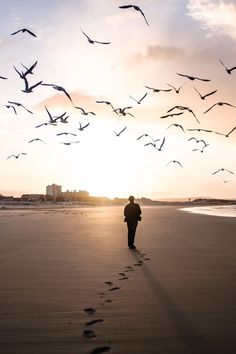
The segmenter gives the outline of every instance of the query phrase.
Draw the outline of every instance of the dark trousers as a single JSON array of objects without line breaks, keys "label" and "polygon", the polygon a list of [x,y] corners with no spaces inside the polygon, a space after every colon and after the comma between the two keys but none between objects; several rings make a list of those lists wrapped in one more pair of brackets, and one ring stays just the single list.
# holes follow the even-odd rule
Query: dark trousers
[{"label": "dark trousers", "polygon": [[135,237],[136,230],[138,223],[138,221],[127,221],[128,233],[128,247],[129,247],[133,246]]}]

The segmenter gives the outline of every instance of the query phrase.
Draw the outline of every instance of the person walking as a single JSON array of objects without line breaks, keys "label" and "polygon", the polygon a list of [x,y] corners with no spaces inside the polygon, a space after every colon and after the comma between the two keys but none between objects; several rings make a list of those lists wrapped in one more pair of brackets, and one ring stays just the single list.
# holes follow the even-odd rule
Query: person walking
[{"label": "person walking", "polygon": [[140,207],[139,204],[135,203],[134,200],[134,196],[129,196],[129,198],[128,199],[130,203],[125,206],[124,211],[124,218],[125,216],[124,222],[127,222],[128,234],[128,246],[131,250],[136,248],[134,244],[135,235],[137,226],[138,225],[138,221],[141,221],[141,216],[142,212]]}]

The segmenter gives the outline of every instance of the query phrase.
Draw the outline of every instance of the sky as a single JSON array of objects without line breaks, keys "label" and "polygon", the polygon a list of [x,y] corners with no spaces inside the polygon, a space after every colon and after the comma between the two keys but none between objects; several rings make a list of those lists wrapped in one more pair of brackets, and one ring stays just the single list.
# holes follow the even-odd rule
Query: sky
[{"label": "sky", "polygon": [[[124,197],[131,195],[155,199],[208,197],[221,198],[236,198],[236,130],[226,136],[236,125],[236,69],[229,75],[220,60],[229,68],[236,66],[236,1],[230,0],[159,0],[137,0],[133,4],[139,6],[148,21],[148,26],[141,13],[133,8],[122,9],[118,7],[130,3],[120,0],[14,0],[7,2],[0,0],[1,9],[0,14],[0,75],[8,79],[0,79],[0,159],[1,173],[0,194],[19,196],[24,193],[45,193],[46,186],[55,183],[62,186],[62,190],[86,190],[93,196]],[[39,85],[29,93],[23,92],[25,84],[16,71],[23,72],[37,61],[33,74],[27,74],[27,80],[31,86],[39,82],[62,86],[72,99],[51,86]],[[66,112],[67,124],[57,121],[57,125],[36,126],[49,121],[46,107],[52,116],[58,116]],[[191,111],[174,109],[170,112],[183,114],[161,119],[174,106],[188,107]],[[155,92],[148,87],[166,90],[171,88],[170,84],[177,88],[183,85],[178,94],[175,90]],[[32,114],[19,106],[9,107],[8,101],[22,103]],[[82,31],[95,41],[110,42],[110,44],[89,43]],[[112,109],[131,107],[125,110],[126,115],[120,115]],[[23,28],[33,31],[37,38],[26,32],[13,33]],[[192,80],[177,73],[211,81]],[[203,95],[218,90],[203,100],[195,89]],[[95,113],[84,115],[76,106]],[[204,129],[212,132],[191,131],[187,129]],[[95,101],[110,101],[112,106]],[[56,135],[63,132],[77,135]],[[12,156],[24,152],[18,159]],[[77,128],[90,124],[81,131]],[[219,106],[219,102],[231,104]],[[141,103],[136,103],[146,94]],[[204,142],[208,145],[202,150]],[[115,135],[126,128],[120,135]]]}]

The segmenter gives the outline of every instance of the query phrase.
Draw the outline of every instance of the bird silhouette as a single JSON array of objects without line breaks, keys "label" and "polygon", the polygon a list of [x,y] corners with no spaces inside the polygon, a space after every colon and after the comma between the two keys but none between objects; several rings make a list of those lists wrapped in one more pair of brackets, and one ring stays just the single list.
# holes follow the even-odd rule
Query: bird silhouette
[{"label": "bird silhouette", "polygon": [[207,145],[209,145],[202,139],[198,140],[196,137],[192,137],[188,139],[188,141],[195,140],[197,144],[198,143],[203,143],[205,147]]},{"label": "bird silhouette", "polygon": [[9,105],[5,104],[3,106],[9,109],[12,109],[17,116],[17,113],[16,109],[13,105]]},{"label": "bird silhouette", "polygon": [[73,101],[71,97],[67,91],[66,90],[66,89],[61,86],[54,84],[52,84],[42,83],[42,86],[49,86],[56,90],[64,93],[72,103],[74,105]]},{"label": "bird silhouette", "polygon": [[146,134],[143,134],[136,139],[139,140],[144,137],[150,137],[152,139],[150,136],[151,135],[144,133]]},{"label": "bird silhouette", "polygon": [[221,171],[225,171],[231,174],[233,174],[235,173],[227,169],[223,168],[219,169],[211,174],[214,175]]},{"label": "bird silhouette", "polygon": [[93,112],[89,111],[87,112],[82,108],[78,106],[75,106],[75,108],[81,110],[81,114],[86,115],[92,114],[93,115],[97,115]]},{"label": "bird silhouette", "polygon": [[60,144],[67,145],[68,146],[72,144],[76,144],[80,142],[81,141],[76,141],[74,142],[63,142]]},{"label": "bird silhouette", "polygon": [[144,87],[151,90],[155,93],[162,92],[169,92],[173,90],[171,89],[160,89],[147,86]]},{"label": "bird silhouette", "polygon": [[126,9],[131,8],[135,9],[135,10],[140,12],[142,15],[147,25],[149,25],[149,23],[148,23],[146,18],[143,12],[140,7],[139,7],[135,5],[122,5],[124,6],[119,6],[120,9]]},{"label": "bird silhouette", "polygon": [[187,131],[193,131],[202,132],[200,131],[207,132],[212,132],[214,131],[200,128],[190,128],[192,129],[187,129]]},{"label": "bird silhouette", "polygon": [[158,150],[158,151],[162,151],[162,147],[163,147],[165,141],[165,137],[164,137],[159,147],[157,147],[156,142],[161,140],[159,139],[157,139],[152,142],[147,143],[143,146],[149,146],[149,145]]},{"label": "bird silhouette", "polygon": [[6,80],[7,78],[8,77],[0,76],[0,79]]},{"label": "bird silhouette", "polygon": [[220,63],[224,66],[225,69],[228,74],[231,74],[232,71],[236,69],[236,66],[235,66],[231,68],[227,68],[225,64],[220,60],[222,59],[219,59]]},{"label": "bird silhouette", "polygon": [[[47,122],[47,124],[43,123],[42,125],[39,126],[51,124],[53,125],[56,125],[57,124],[57,120],[60,118],[58,116],[54,118],[52,116],[47,107],[45,106],[46,111],[49,117],[49,122]],[[37,127],[39,127],[38,125]]]},{"label": "bird silhouette", "polygon": [[90,44],[96,44],[94,43],[102,44],[106,44],[104,45],[111,44],[111,42],[104,42],[93,40],[81,29],[81,31],[87,39]]},{"label": "bird silhouette", "polygon": [[214,107],[218,105],[219,106],[221,106],[226,105],[231,107],[236,108],[236,106],[233,105],[225,102],[218,102],[214,104],[204,112],[203,111],[204,114],[208,112]]},{"label": "bird silhouette", "polygon": [[87,127],[91,124],[89,123],[88,123],[83,126],[82,125],[79,121],[79,126],[78,130],[82,131]]},{"label": "bird silhouette", "polygon": [[57,136],[66,135],[77,136],[77,134],[66,132],[61,132],[63,133],[58,133]]},{"label": "bird silhouette", "polygon": [[37,60],[36,62],[32,64],[29,68],[24,65],[21,63],[21,64],[24,68],[25,69],[27,70],[23,73],[24,76],[28,76],[26,75],[30,74],[32,75],[33,74],[33,70],[36,66],[38,62]]},{"label": "bird silhouette", "polygon": [[184,114],[184,112],[180,112],[178,113],[172,113],[159,117],[162,119],[168,118],[169,117],[178,116]]},{"label": "bird silhouette", "polygon": [[175,86],[168,84],[167,85],[173,88],[176,93],[179,94],[180,90],[186,83],[183,84],[177,88]]},{"label": "bird silhouette", "polygon": [[203,100],[207,97],[211,95],[212,95],[218,91],[216,90],[215,90],[204,95],[202,95],[194,86],[194,89],[199,95],[202,100]]},{"label": "bird silhouette", "polygon": [[199,152],[203,153],[205,148],[208,146],[209,146],[209,144],[205,144],[201,149],[196,148],[191,151],[201,151]]},{"label": "bird silhouette", "polygon": [[42,139],[38,138],[35,138],[27,142],[30,143],[31,143],[35,141],[41,142],[45,144],[46,144]]},{"label": "bird silhouette", "polygon": [[25,89],[21,91],[25,93],[29,93],[33,92],[33,89],[42,84],[43,81],[38,82],[35,84],[31,86],[30,87],[27,79],[26,76],[22,76],[23,81],[24,79],[25,85]]},{"label": "bird silhouette", "polygon": [[96,100],[96,103],[103,103],[107,105],[111,106],[111,107],[113,110],[114,112],[114,108],[112,104],[111,103],[111,102],[104,100]]},{"label": "bird silhouette", "polygon": [[188,78],[188,79],[192,81],[197,80],[208,82],[212,80],[207,79],[203,79],[198,77],[188,75],[179,73],[177,73],[177,75]]},{"label": "bird silhouette", "polygon": [[131,96],[129,96],[130,98],[134,100],[137,104],[141,104],[142,100],[147,96],[148,92],[147,92],[138,100],[137,100]]},{"label": "bird silhouette", "polygon": [[127,127],[125,126],[121,131],[117,132],[113,131],[118,138],[124,131],[125,131]]},{"label": "bird silhouette", "polygon": [[120,116],[124,116],[129,115],[133,117],[135,116],[129,112],[126,112],[126,109],[130,109],[134,107],[130,106],[127,106],[129,107],[119,108],[117,108],[113,110],[114,112]]},{"label": "bird silhouette", "polygon": [[15,157],[16,159],[20,158],[18,157],[22,155],[27,155],[27,153],[21,152],[23,153],[19,153],[18,155],[11,154],[13,155],[8,156],[7,159],[12,158],[10,157]]},{"label": "bird silhouette", "polygon": [[24,108],[25,110],[31,114],[33,114],[33,112],[28,109],[22,104],[18,102],[12,101],[8,101],[8,103],[16,106]]},{"label": "bird silhouette", "polygon": [[168,110],[167,113],[168,113],[175,109],[184,110],[185,110],[192,114],[198,123],[200,124],[200,123],[195,114],[189,107],[177,105],[173,107]]},{"label": "bird silhouette", "polygon": [[172,160],[168,162],[166,166],[166,167],[170,165],[171,163],[175,163],[179,165],[179,166],[183,168],[182,164],[178,161],[176,160]]},{"label": "bird silhouette", "polygon": [[15,32],[11,33],[11,35],[13,35],[17,34],[21,32],[25,33],[25,32],[29,34],[34,37],[37,37],[34,33],[26,28],[23,28]]},{"label": "bird silhouette", "polygon": [[166,131],[167,130],[172,126],[176,126],[174,127],[180,128],[185,134],[185,131],[183,127],[181,126],[183,125],[178,124],[174,123],[176,124],[172,124],[168,127],[167,127]]}]

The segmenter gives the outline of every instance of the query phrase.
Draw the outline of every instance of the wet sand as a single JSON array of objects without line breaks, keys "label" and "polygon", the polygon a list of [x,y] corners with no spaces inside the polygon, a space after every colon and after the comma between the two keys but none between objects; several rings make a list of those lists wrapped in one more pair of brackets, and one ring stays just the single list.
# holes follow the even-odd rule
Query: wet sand
[{"label": "wet sand", "polygon": [[175,207],[143,207],[143,218],[137,229],[136,242],[137,252],[127,249],[127,234],[126,225],[123,221],[123,207],[80,208],[51,210],[0,210],[0,346],[2,354],[84,354],[110,352],[121,354],[176,354],[235,353],[236,337],[236,234],[236,218],[230,218],[193,214],[179,210]]}]

